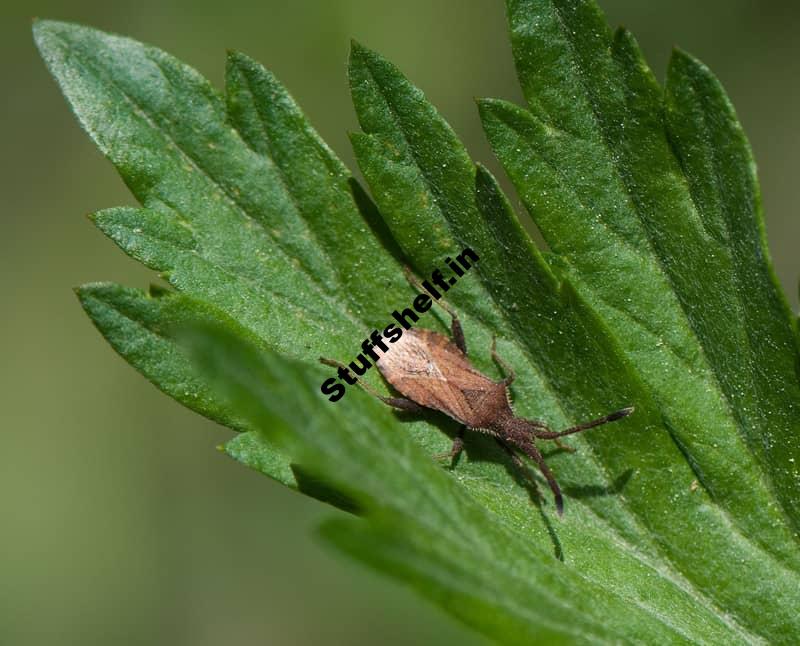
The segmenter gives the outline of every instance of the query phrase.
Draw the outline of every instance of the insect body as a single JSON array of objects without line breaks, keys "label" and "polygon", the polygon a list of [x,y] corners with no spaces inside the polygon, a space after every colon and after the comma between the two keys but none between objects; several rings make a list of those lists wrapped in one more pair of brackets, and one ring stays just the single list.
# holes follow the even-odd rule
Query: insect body
[{"label": "insect body", "polygon": [[[559,438],[626,417],[634,411],[633,407],[624,408],[594,420],[557,432],[552,431],[544,422],[516,417],[510,403],[508,387],[515,379],[514,371],[497,355],[493,342],[492,356],[508,375],[498,383],[476,370],[468,359],[465,339],[458,317],[450,308],[440,303],[452,316],[452,340],[441,334],[430,330],[414,328],[406,331],[393,347],[379,358],[376,364],[384,377],[404,397],[387,397],[374,392],[365,382],[360,382],[364,388],[387,404],[401,410],[423,412],[427,409],[438,410],[462,424],[461,430],[454,440],[451,451],[445,455],[452,459],[459,455],[463,447],[464,428],[492,435],[508,453],[517,467],[524,469],[524,464],[519,456],[520,452],[535,461],[553,493],[558,514],[563,513],[563,498],[558,484],[535,443],[535,439],[555,440],[561,446]],[[326,365],[341,366],[337,361],[321,359]]]},{"label": "insect body", "polygon": [[376,364],[380,371],[392,386],[410,400],[423,407],[440,411],[471,429],[487,430],[513,415],[507,396],[506,382],[496,383],[475,369],[457,345],[445,336],[430,330],[414,328],[406,332],[389,353],[382,355]]}]

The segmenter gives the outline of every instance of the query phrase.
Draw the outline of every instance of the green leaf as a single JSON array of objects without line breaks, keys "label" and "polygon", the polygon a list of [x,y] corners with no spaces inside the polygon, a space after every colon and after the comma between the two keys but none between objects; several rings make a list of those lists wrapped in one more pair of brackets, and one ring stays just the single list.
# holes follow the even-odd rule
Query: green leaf
[{"label": "green leaf", "polygon": [[[362,132],[351,135],[357,160],[375,204],[327,147],[274,76],[243,54],[229,53],[224,97],[196,72],[158,49],[76,25],[41,21],[34,26],[38,47],[84,128],[119,171],[143,207],[101,210],[93,221],[127,253],[162,274],[179,294],[160,289],[149,294],[112,285],[87,285],[78,291],[84,308],[115,350],[162,390],[191,408],[241,432],[224,447],[233,458],[299,490],[359,516],[332,518],[322,535],[351,555],[401,580],[494,640],[503,642],[792,643],[800,633],[800,560],[798,542],[798,331],[770,267],[751,153],[724,92],[706,69],[682,53],[674,55],[665,92],[657,85],[627,32],[612,36],[594,2],[509,1],[508,7],[515,58],[529,110],[493,99],[479,104],[489,139],[552,250],[546,257],[535,248],[491,174],[474,164],[453,131],[419,90],[382,57],[354,43],[348,74]],[[332,373],[317,364],[318,355],[349,361],[373,328],[381,329],[414,298],[401,270],[406,263],[424,277],[468,246],[481,258],[446,296],[461,314],[472,362],[488,375],[499,375],[489,354],[492,337],[518,375],[512,389],[517,412],[562,428],[633,403],[635,416],[570,440],[579,451],[546,454],[567,498],[564,518],[519,472],[488,436],[467,435],[466,455],[449,471],[429,458],[447,449],[457,425],[439,416],[400,417],[354,387],[340,403],[328,403],[318,387]],[[419,323],[446,331],[448,318],[436,312]],[[387,391],[373,369],[366,380]]]},{"label": "green leaf", "polygon": [[80,302],[98,329],[121,356],[166,394],[193,410],[241,433],[225,444],[224,450],[240,462],[294,489],[349,511],[357,511],[356,503],[343,494],[319,482],[317,478],[291,463],[279,449],[245,419],[236,408],[228,406],[209,385],[174,339],[175,332],[188,325],[202,323],[222,327],[261,347],[261,340],[214,307],[189,297],[151,287],[151,294],[109,283],[85,285],[76,290]]},{"label": "green leaf", "polygon": [[[528,209],[578,291],[603,318],[660,403],[667,422],[702,483],[744,532],[795,568],[799,565],[796,537],[800,522],[800,393],[794,368],[797,352],[789,310],[774,278],[764,240],[760,203],[749,149],[719,84],[696,64],[690,77],[685,57],[678,56],[671,66],[669,94],[672,134],[662,121],[663,95],[629,34],[621,30],[612,38],[594,3],[511,1],[508,6],[516,64],[531,112],[495,100],[481,103],[486,132]],[[703,82],[704,105],[698,105],[698,83]]]},{"label": "green leaf", "polygon": [[[228,327],[257,344],[257,339],[212,306],[184,295],[152,289],[151,294],[109,283],[97,283],[82,286],[75,291],[83,307],[98,329],[120,355],[163,392],[189,408],[240,432],[230,450],[237,452],[237,459],[248,464],[248,456],[257,451],[258,463],[251,466],[288,486],[297,488],[297,482],[286,458],[251,427],[246,419],[217,395],[197,371],[187,355],[173,340],[174,331],[190,323],[197,325],[199,321]],[[245,444],[250,438],[257,438],[255,446]]]},{"label": "green leaf", "polygon": [[[692,491],[691,482],[699,476],[696,463],[678,435],[676,443],[662,424],[663,403],[652,401],[646,393],[639,356],[629,355],[629,362],[620,361],[616,349],[630,339],[630,331],[610,339],[615,321],[605,318],[603,326],[588,310],[589,299],[578,289],[567,312],[547,295],[540,258],[532,251],[523,254],[524,242],[518,240],[514,253],[482,258],[478,271],[488,291],[469,301],[460,290],[453,300],[507,338],[516,338],[519,346],[505,354],[528,358],[534,371],[524,379],[555,398],[537,397],[547,407],[532,412],[534,416],[556,420],[562,410],[593,410],[612,409],[627,401],[635,402],[642,435],[612,433],[586,435],[596,458],[592,466],[571,456],[570,466],[580,466],[580,473],[608,473],[603,486],[623,476],[625,465],[634,470],[635,478],[625,489],[625,510],[600,511],[623,536],[644,529],[656,540],[653,549],[712,602],[735,609],[737,619],[746,625],[763,629],[768,623],[773,635],[782,634],[792,614],[776,609],[768,592],[777,580],[783,582],[783,593],[796,599],[797,545],[768,490],[764,494],[764,510],[758,497],[759,474],[742,443],[740,462],[750,470],[735,475],[746,482],[753,481],[755,490],[740,491],[740,508],[749,514],[747,529],[761,532],[753,535],[731,527],[730,512],[713,499],[718,489],[708,484],[708,491]],[[423,99],[393,68],[370,53],[357,48],[350,66],[355,107],[368,134],[355,140],[359,164],[393,232],[409,254],[415,254],[414,240],[435,240],[441,231],[450,231],[478,249],[490,248],[497,237],[487,223],[505,223],[511,216],[507,204],[490,206],[500,198],[489,198],[480,220],[475,205],[459,201],[456,194],[475,172],[464,165],[449,162],[443,171],[430,163],[437,149],[445,160],[458,160],[466,154],[430,106],[417,108]],[[531,276],[529,290],[522,316],[513,325],[516,298],[508,299],[508,257],[514,257],[514,270],[520,276]],[[581,287],[580,276],[569,270],[568,260],[562,256],[555,265],[563,280],[560,291],[570,293],[571,282]],[[617,265],[613,273],[618,285],[631,284],[631,264],[624,271]],[[550,177],[539,161],[527,158],[528,168],[537,168],[531,178]],[[729,480],[728,465],[717,459],[713,466]],[[572,217],[571,225],[586,230],[596,225]],[[423,220],[416,215],[416,204],[427,204],[429,213]],[[704,551],[696,552],[698,530],[703,532]],[[670,385],[686,394],[685,378]],[[397,176],[409,177],[417,175],[415,183],[394,181]],[[659,315],[657,294],[651,294],[655,315]],[[495,103],[485,106],[484,115],[492,116]],[[615,246],[612,261],[620,258],[622,250]],[[516,112],[533,123],[534,118],[516,108]],[[645,265],[631,252],[629,262]],[[564,225],[559,231],[563,239],[570,235]],[[530,321],[536,320],[536,334],[531,334]],[[690,411],[699,419],[703,410]],[[551,217],[567,218],[562,211]],[[553,339],[567,340],[556,346]],[[438,120],[438,129],[428,122]],[[490,311],[494,302],[500,311]],[[595,500],[586,505],[597,508]]]},{"label": "green leaf", "polygon": [[[686,620],[708,621],[709,635],[736,637],[736,633],[707,610],[696,608],[687,596],[681,605],[680,587],[663,579],[655,587],[685,610],[686,616],[665,622],[648,608],[649,602],[630,604],[622,590],[610,594],[603,586],[588,582],[578,568],[566,567],[551,556],[547,541],[531,542],[526,535],[497,518],[458,481],[439,467],[405,434],[398,431],[396,418],[387,408],[362,392],[351,393],[347,407],[331,406],[316,388],[326,372],[262,349],[225,330],[196,325],[184,336],[205,374],[247,418],[298,463],[338,490],[345,491],[362,506],[362,520],[336,520],[324,526],[323,534],[348,551],[411,583],[466,621],[503,642],[524,644],[537,640],[619,640],[632,632],[644,641],[683,640]],[[631,559],[640,576],[648,570],[636,556]],[[579,614],[565,613],[566,608],[578,609]]]}]

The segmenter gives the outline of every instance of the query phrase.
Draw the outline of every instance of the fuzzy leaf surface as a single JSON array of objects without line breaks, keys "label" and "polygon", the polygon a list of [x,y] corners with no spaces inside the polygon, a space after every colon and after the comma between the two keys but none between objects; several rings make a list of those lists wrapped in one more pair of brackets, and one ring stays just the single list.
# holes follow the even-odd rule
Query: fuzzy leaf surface
[{"label": "fuzzy leaf surface", "polygon": [[[760,199],[751,153],[725,93],[706,68],[679,52],[672,60],[665,98],[630,34],[622,29],[612,35],[594,2],[509,0],[508,9],[516,65],[529,110],[494,99],[480,103],[486,132],[528,209],[580,294],[601,316],[659,402],[674,436],[685,452],[699,480],[739,527],[796,570],[799,563],[797,538],[800,521],[800,391],[796,371],[797,354],[792,317],[772,271],[764,236]],[[668,119],[661,119],[666,101]]]},{"label": "fuzzy leaf surface", "polygon": [[[664,98],[625,33],[613,41],[592,3],[509,2],[516,57],[530,111],[492,100],[480,106],[489,138],[555,253],[546,258],[534,247],[490,173],[475,165],[453,132],[420,91],[379,55],[355,44],[350,61],[350,86],[362,130],[351,139],[375,205],[324,143],[274,76],[243,54],[229,54],[224,96],[192,69],[156,48],[84,27],[52,22],[36,23],[36,41],[83,127],[117,168],[143,207],[101,210],[93,221],[126,252],[162,274],[179,293],[151,295],[112,285],[88,285],[78,292],[87,313],[118,352],[167,394],[242,433],[225,446],[231,456],[281,482],[361,516],[333,518],[321,532],[340,549],[413,586],[463,621],[498,641],[701,643],[789,643],[799,632],[800,584],[791,461],[796,445],[796,335],[769,265],[750,154],[729,104],[714,78],[688,57],[675,59]],[[347,362],[360,351],[361,338],[391,322],[390,313],[409,306],[414,294],[402,276],[403,263],[425,276],[468,246],[481,258],[446,296],[462,316],[471,358],[486,374],[500,376],[488,353],[492,338],[518,375],[513,390],[517,412],[561,428],[633,403],[636,416],[571,440],[579,452],[547,454],[567,498],[564,518],[516,471],[503,452],[486,436],[468,436],[465,457],[450,471],[429,458],[446,450],[458,426],[438,416],[398,417],[355,388],[333,405],[318,390],[330,372],[316,364],[320,354]],[[703,289],[671,273],[704,267],[694,236],[700,218],[717,234],[713,270],[728,282],[703,282],[735,290],[697,301]],[[429,312],[419,325],[446,331],[448,317]],[[745,312],[748,294],[767,310]],[[616,133],[619,151],[610,153],[609,132]],[[190,331],[177,342],[172,333],[182,326]],[[374,369],[366,379],[385,390]],[[717,328],[710,321],[733,307]]]}]

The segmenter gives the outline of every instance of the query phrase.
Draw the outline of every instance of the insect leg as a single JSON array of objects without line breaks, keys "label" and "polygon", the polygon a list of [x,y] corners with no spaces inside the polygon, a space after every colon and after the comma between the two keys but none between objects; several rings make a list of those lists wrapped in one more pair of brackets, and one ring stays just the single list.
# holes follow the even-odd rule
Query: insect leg
[{"label": "insect leg", "polygon": [[510,385],[515,380],[516,376],[513,368],[498,355],[496,351],[496,337],[493,337],[491,349],[491,354],[495,362],[499,364],[499,365],[506,375],[503,382],[506,386]]},{"label": "insect leg", "polygon": [[[526,445],[517,445],[530,457],[536,462],[540,470],[546,479],[554,495],[557,512],[559,515],[563,515],[563,498],[559,486],[556,481],[554,476],[544,461],[543,457],[533,443]],[[535,483],[522,459],[517,455],[507,443],[499,438],[497,438],[498,444],[508,453],[516,467],[520,470],[531,483],[535,485]]]},{"label": "insect leg", "polygon": [[532,481],[525,465],[521,458],[513,450],[507,443],[498,437],[496,441],[506,452],[509,456],[514,464],[528,479]]},{"label": "insect leg", "polygon": [[[439,305],[443,309],[451,316],[451,334],[454,342],[464,355],[467,355],[467,350],[465,338],[461,324],[457,314],[454,309],[443,301],[432,298],[432,301]],[[423,293],[429,293],[422,285],[417,277],[412,272],[409,267],[405,266],[404,272],[408,281],[414,288]]]},{"label": "insect leg", "polygon": [[534,436],[542,439],[554,439],[586,430],[623,418],[629,415],[634,411],[634,407],[628,407],[582,424],[570,428],[563,431],[558,432],[534,430],[532,432]]},{"label": "insect leg", "polygon": [[560,488],[552,472],[545,462],[543,457],[536,446],[531,441],[529,444],[520,447],[524,452],[536,462],[541,472],[546,479],[554,495],[556,508],[557,512],[559,516],[563,515],[563,499]]},{"label": "insect leg", "polygon": [[379,399],[388,405],[399,410],[416,413],[424,413],[428,410],[426,408],[409,399],[401,397],[386,397],[378,395]]},{"label": "insect leg", "polygon": [[459,319],[455,311],[445,304],[441,302],[439,303],[451,316],[451,334],[456,345],[466,357],[467,354],[467,348],[464,333]]},{"label": "insect leg", "polygon": [[439,303],[451,316],[451,334],[454,342],[461,352],[466,356],[467,354],[467,348],[464,333],[459,319],[456,313],[450,307],[443,303]]},{"label": "insect leg", "polygon": [[464,443],[463,440],[466,428],[463,424],[459,430],[453,441],[451,449],[449,452],[434,455],[434,459],[439,460],[437,459],[447,458],[452,461],[458,457],[462,451]]},{"label": "insect leg", "polygon": [[[413,401],[402,397],[390,397],[384,396],[379,393],[367,383],[355,375],[358,384],[368,393],[372,395],[388,405],[400,410],[422,413],[426,411],[426,409]],[[339,368],[347,368],[344,364],[335,360],[322,357],[318,358],[322,364]]]}]

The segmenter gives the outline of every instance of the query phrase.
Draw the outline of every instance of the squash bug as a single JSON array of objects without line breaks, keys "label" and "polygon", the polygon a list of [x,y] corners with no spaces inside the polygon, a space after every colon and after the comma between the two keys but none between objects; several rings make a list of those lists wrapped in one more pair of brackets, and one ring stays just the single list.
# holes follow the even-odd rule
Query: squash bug
[{"label": "squash bug", "polygon": [[[361,386],[386,404],[400,410],[420,413],[430,409],[442,412],[462,424],[449,452],[435,457],[457,458],[463,449],[463,437],[466,429],[491,435],[509,455],[517,468],[526,471],[520,452],[534,461],[552,489],[558,514],[563,514],[563,498],[559,485],[535,443],[535,439],[554,440],[562,449],[575,450],[560,443],[559,438],[584,431],[629,416],[635,409],[631,406],[556,433],[543,421],[525,419],[514,415],[508,389],[515,379],[515,374],[509,365],[497,354],[494,339],[490,354],[507,375],[497,383],[472,366],[467,356],[466,340],[457,313],[444,303],[437,301],[451,316],[451,339],[435,331],[415,328],[406,330],[391,350],[380,357],[376,364],[383,376],[403,397],[382,396],[360,379]],[[320,358],[321,363],[336,367],[344,366],[335,360]],[[425,293],[413,275],[409,275],[410,283]]]}]

